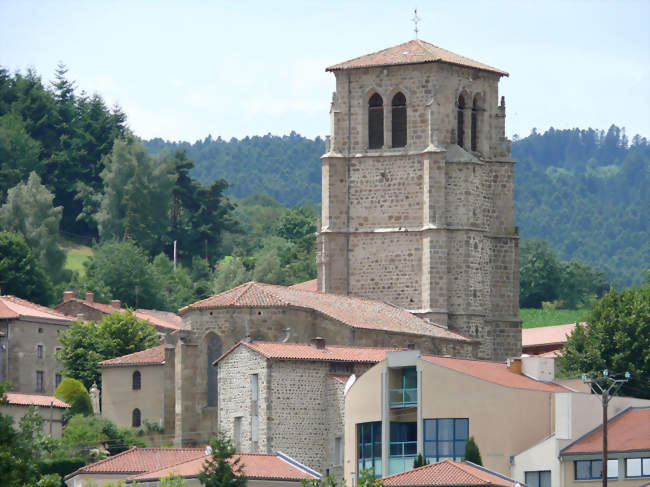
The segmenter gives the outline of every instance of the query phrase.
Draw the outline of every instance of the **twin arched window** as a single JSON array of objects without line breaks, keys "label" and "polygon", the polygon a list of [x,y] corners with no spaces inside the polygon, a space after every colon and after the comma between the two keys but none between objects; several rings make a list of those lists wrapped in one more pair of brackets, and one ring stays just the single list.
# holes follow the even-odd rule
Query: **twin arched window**
[{"label": "twin arched window", "polygon": [[[368,104],[368,147],[371,149],[378,149],[384,147],[384,114],[383,99],[378,93],[374,93],[370,98]],[[392,147],[402,147],[406,146],[407,140],[407,114],[406,99],[403,93],[399,92],[394,95],[391,103],[392,133]]]},{"label": "twin arched window", "polygon": [[132,427],[140,427],[141,425],[141,411],[137,408],[135,408],[132,413]]},{"label": "twin arched window", "polygon": [[135,371],[132,375],[132,389],[135,390],[140,390],[141,388],[141,374],[139,371]]},{"label": "twin arched window", "polygon": [[[480,107],[479,95],[476,95],[473,100],[471,109],[470,130],[470,147],[471,151],[478,151],[478,146],[479,120],[478,114]],[[464,113],[466,106],[466,101],[464,95],[461,94],[458,98],[457,105],[457,143],[460,147],[464,147],[465,120]]]}]

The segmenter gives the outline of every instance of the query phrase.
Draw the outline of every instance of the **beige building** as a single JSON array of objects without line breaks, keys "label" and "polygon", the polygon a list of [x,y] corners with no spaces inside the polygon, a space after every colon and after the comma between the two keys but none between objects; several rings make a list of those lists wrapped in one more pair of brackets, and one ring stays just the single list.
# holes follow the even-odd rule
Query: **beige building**
[{"label": "beige building", "polygon": [[0,381],[11,381],[12,391],[52,395],[62,379],[62,367],[54,354],[62,347],[58,339],[58,332],[66,330],[71,319],[53,310],[13,296],[0,296]]},{"label": "beige building", "polygon": [[6,392],[3,397],[6,403],[0,403],[0,413],[6,415],[13,417],[16,427],[30,407],[36,407],[38,413],[44,420],[42,429],[44,433],[54,438],[62,438],[63,416],[64,412],[71,407],[68,404],[52,396],[36,394],[29,394],[13,392]]},{"label": "beige building", "polygon": [[[205,448],[162,449],[154,448],[134,448],[103,460],[83,467],[64,478],[67,487],[85,487],[90,484],[97,487],[101,487],[109,483],[115,484],[121,482],[127,485],[135,485],[147,487],[158,485],[160,480],[172,475],[182,477],[185,485],[199,487],[198,474],[202,471],[208,455]],[[319,474],[279,452],[276,454],[237,454],[238,458],[251,487],[259,487],[300,486],[303,479],[317,479]]]},{"label": "beige building", "polygon": [[112,421],[119,426],[139,428],[144,424],[145,420],[162,426],[169,435],[170,429],[173,434],[174,417],[171,411],[174,404],[173,388],[165,390],[165,374],[171,369],[166,367],[165,352],[165,346],[161,345],[146,350],[103,361],[99,363],[102,375],[102,416]]}]

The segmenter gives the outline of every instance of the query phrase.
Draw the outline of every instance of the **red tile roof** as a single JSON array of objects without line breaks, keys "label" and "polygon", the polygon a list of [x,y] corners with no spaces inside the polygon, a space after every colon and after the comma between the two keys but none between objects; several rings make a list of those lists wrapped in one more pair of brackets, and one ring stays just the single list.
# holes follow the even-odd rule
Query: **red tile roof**
[{"label": "red tile roof", "polygon": [[[303,479],[312,479],[316,477],[296,467],[274,454],[241,453],[237,455],[243,468],[244,473],[249,480],[285,480],[298,482]],[[127,481],[152,481],[172,475],[184,477],[196,477],[203,469],[204,463],[209,457],[205,455],[203,457],[180,463],[157,470],[129,477]]]},{"label": "red tile roof", "polygon": [[318,349],[309,344],[255,341],[251,342],[242,341],[234,346],[215,361],[216,364],[223,359],[239,346],[245,346],[259,353],[265,357],[280,360],[296,360],[338,362],[377,363],[385,359],[386,352],[404,350],[399,348],[361,347],[333,345],[326,345],[324,349]]},{"label": "red tile roof", "polygon": [[[183,328],[182,318],[173,313],[155,310],[141,309],[137,309],[132,312],[138,319],[148,321],[151,325],[155,327],[160,331],[166,332],[172,330],[177,330]],[[106,314],[111,314],[117,312],[123,313],[127,309],[119,307],[115,307],[108,304],[101,303],[78,298],[70,298],[57,306],[62,306],[65,302],[74,301],[83,304],[100,312]]]},{"label": "red tile roof", "polygon": [[438,462],[383,478],[384,485],[389,486],[466,486],[515,487],[515,481],[482,467],[477,466],[469,462],[457,462],[450,459]]},{"label": "red tile roof", "polygon": [[519,373],[512,372],[504,363],[473,359],[468,359],[447,357],[428,355],[422,355],[423,359],[432,363],[490,382],[512,388],[544,391],[551,392],[568,392],[566,388],[557,384],[537,381]]},{"label": "red tile roof", "polygon": [[[576,324],[574,323],[568,324],[522,329],[522,347],[526,347],[556,344],[564,344],[567,340],[567,336],[571,334],[575,328]],[[585,323],[581,323],[582,327],[586,325]]]},{"label": "red tile roof", "polygon": [[300,289],[314,292],[318,291],[317,280],[318,279],[315,279],[311,280],[295,284],[289,287],[293,289]]},{"label": "red tile roof", "polygon": [[54,310],[28,301],[11,295],[0,296],[0,319],[34,318],[39,319],[53,320],[63,324],[73,320],[69,317],[64,315]]},{"label": "red tile roof", "polygon": [[249,282],[217,295],[197,302],[178,310],[181,315],[191,310],[223,308],[272,307],[290,307],[314,310],[354,328],[370,329],[431,336],[444,339],[466,342],[471,341],[468,337],[437,325],[428,323],[405,310],[380,301],[356,297],[336,295],[328,293],[308,291],[296,288],[253,282]]},{"label": "red tile roof", "polygon": [[13,392],[6,392],[4,396],[10,405],[25,406],[29,406],[50,407],[51,404],[53,407],[66,409],[71,407],[69,405],[53,396],[34,394],[28,394]]},{"label": "red tile roof", "polygon": [[[625,410],[608,420],[608,451],[615,452],[621,452],[639,450],[644,451],[650,451],[650,407],[638,408],[633,407]],[[599,426],[562,450],[560,455],[602,452],[602,426]]]},{"label": "red tile roof", "polygon": [[98,364],[101,367],[112,367],[140,365],[160,365],[165,363],[165,348],[163,344],[152,348],[126,355],[103,361]]},{"label": "red tile roof", "polygon": [[440,62],[468,67],[496,73],[502,76],[508,76],[507,72],[492,67],[446,50],[421,40],[415,39],[408,42],[373,53],[352,59],[326,68],[327,71],[333,71],[358,68],[363,68],[383,66],[427,63]]},{"label": "red tile roof", "polygon": [[205,450],[201,448],[175,448],[171,449],[159,448],[139,448],[135,447],[124,452],[107,458],[98,462],[82,467],[73,473],[66,476],[66,479],[78,474],[118,474],[120,473],[133,475],[142,473],[155,471],[184,462],[196,459],[203,459],[205,456]]}]

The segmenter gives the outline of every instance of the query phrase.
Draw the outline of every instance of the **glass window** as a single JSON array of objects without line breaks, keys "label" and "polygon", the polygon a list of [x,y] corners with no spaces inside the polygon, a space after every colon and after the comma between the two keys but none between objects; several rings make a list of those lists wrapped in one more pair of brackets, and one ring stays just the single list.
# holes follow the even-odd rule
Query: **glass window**
[{"label": "glass window", "polygon": [[343,463],[343,448],[342,437],[339,436],[334,438],[334,465],[342,465]]},{"label": "glass window", "polygon": [[464,116],[465,102],[464,98],[461,94],[458,99],[457,106],[457,145],[463,148],[464,132]]},{"label": "glass window", "polygon": [[433,462],[449,458],[460,461],[464,459],[466,442],[469,438],[469,419],[465,418],[440,418],[436,419],[424,419],[424,455],[428,461]]},{"label": "glass window", "polygon": [[[602,478],[602,460],[579,460],[575,462],[575,480],[598,479]],[[607,462],[608,469],[607,478],[618,478],[618,460],[614,459],[608,459],[608,464]]]},{"label": "glass window", "polygon": [[42,359],[44,354],[44,346],[39,344],[38,346],[37,344],[37,358]]},{"label": "glass window", "polygon": [[253,401],[257,401],[258,399],[258,374],[251,374],[251,400]]},{"label": "glass window", "polygon": [[58,373],[56,374],[55,375],[55,388],[59,386],[62,380],[62,375]]},{"label": "glass window", "polygon": [[141,388],[141,374],[139,371],[135,371],[132,375],[132,389],[135,390],[140,390]]},{"label": "glass window", "polygon": [[383,98],[378,94],[376,93],[372,95],[369,101],[368,114],[368,130],[369,148],[371,149],[382,148],[384,143],[383,122]]},{"label": "glass window", "polygon": [[407,140],[407,124],[406,101],[405,96],[401,93],[397,93],[392,100],[392,147],[402,147],[406,146]]},{"label": "glass window", "polygon": [[43,392],[44,390],[44,372],[42,371],[36,371],[36,392]]},{"label": "glass window", "polygon": [[251,417],[251,441],[255,442],[258,441],[259,435],[259,420],[257,415]]},{"label": "glass window", "polygon": [[132,415],[132,426],[135,427],[139,427],[141,424],[141,411],[137,408],[133,410]]},{"label": "glass window", "polygon": [[525,473],[525,483],[530,487],[551,487],[551,471],[529,471]]},{"label": "glass window", "polygon": [[635,477],[650,476],[650,457],[646,457],[644,458],[630,458],[626,459],[626,477]]},{"label": "glass window", "polygon": [[381,428],[381,421],[357,424],[357,473],[359,476],[363,470],[371,469],[376,477],[381,477],[382,473],[381,458],[382,435]]}]

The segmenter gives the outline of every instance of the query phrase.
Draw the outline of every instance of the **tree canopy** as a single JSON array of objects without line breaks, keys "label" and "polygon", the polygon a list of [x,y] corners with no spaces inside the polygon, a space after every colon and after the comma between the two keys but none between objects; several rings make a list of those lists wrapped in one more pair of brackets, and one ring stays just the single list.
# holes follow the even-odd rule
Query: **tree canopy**
[{"label": "tree canopy", "polygon": [[206,461],[203,471],[199,474],[198,478],[201,484],[207,487],[243,487],[247,485],[247,480],[240,460],[236,455],[236,450],[229,439],[220,433],[210,439],[210,446],[211,452],[210,457]]},{"label": "tree canopy", "polygon": [[607,368],[611,375],[622,375],[626,372],[630,372],[632,378],[620,388],[620,394],[650,399],[650,282],[639,287],[621,290],[611,290],[595,304],[585,327],[577,326],[569,338],[558,359],[558,366],[565,375],[596,374]]}]

